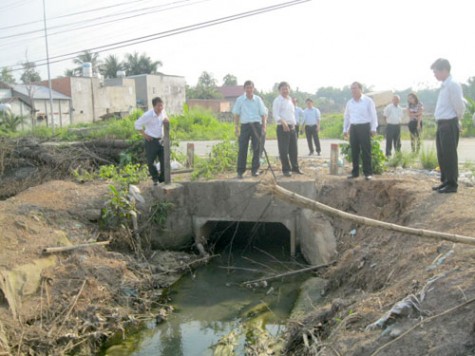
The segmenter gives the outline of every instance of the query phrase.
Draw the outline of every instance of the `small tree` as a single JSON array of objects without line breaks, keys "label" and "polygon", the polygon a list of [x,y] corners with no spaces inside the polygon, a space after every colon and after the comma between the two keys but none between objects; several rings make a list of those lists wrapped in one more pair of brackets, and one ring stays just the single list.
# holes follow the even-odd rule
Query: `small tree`
[{"label": "small tree", "polygon": [[0,81],[1,81],[8,84],[15,84],[16,82],[11,70],[9,67],[3,67],[0,76],[1,74]]},{"label": "small tree", "polygon": [[231,74],[228,74],[223,77],[223,86],[233,86],[237,85],[237,77]]},{"label": "small tree", "polygon": [[191,99],[210,99],[221,98],[222,96],[217,89],[216,80],[211,73],[204,71],[198,79],[198,84],[194,87],[188,88],[187,92],[187,96]]},{"label": "small tree", "polygon": [[30,84],[32,83],[41,81],[41,77],[39,73],[36,70],[36,64],[33,62],[25,61],[27,62],[22,63],[23,69],[23,73],[20,78],[23,83],[26,84]]},{"label": "small tree", "polygon": [[31,115],[31,124],[34,128],[36,124],[36,110],[34,98],[35,90],[33,83],[41,81],[41,78],[39,74],[36,70],[36,65],[32,62],[27,61],[22,64],[24,69],[24,71],[21,77],[22,82],[25,84],[28,95],[30,101]]}]

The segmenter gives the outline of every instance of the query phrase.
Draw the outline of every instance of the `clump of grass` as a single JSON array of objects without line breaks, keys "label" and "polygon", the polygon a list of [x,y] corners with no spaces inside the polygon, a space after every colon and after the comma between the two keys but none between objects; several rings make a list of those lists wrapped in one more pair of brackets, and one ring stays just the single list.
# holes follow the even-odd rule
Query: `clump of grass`
[{"label": "clump of grass", "polygon": [[392,157],[388,159],[387,164],[390,167],[395,167],[393,168],[400,166],[403,168],[408,168],[412,166],[414,162],[416,157],[412,152],[404,151],[399,151],[401,152],[396,152]]},{"label": "clump of grass", "polygon": [[429,149],[424,149],[422,146],[420,153],[420,157],[419,155],[421,165],[423,169],[431,170],[435,169],[438,165],[437,155],[435,150],[433,148]]}]

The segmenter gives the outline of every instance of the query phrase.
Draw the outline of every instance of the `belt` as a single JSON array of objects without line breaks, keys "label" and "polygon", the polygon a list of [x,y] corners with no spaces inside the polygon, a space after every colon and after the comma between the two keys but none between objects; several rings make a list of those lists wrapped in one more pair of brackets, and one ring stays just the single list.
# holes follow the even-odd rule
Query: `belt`
[{"label": "belt", "polygon": [[243,123],[240,125],[248,125],[257,124],[261,124],[261,122],[249,122],[247,123]]},{"label": "belt", "polygon": [[368,122],[366,123],[361,123],[355,124],[351,123],[351,125],[356,126],[370,125],[370,123]]},{"label": "belt", "polygon": [[438,125],[446,123],[449,123],[454,121],[458,121],[458,119],[456,116],[455,118],[445,119],[438,119],[437,122]]},{"label": "belt", "polygon": [[156,141],[160,142],[161,140],[161,138],[152,138],[152,141]]}]

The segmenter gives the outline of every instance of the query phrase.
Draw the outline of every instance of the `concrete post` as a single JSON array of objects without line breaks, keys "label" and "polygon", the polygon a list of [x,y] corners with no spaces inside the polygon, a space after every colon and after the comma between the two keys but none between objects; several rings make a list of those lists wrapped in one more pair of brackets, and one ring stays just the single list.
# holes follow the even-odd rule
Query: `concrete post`
[{"label": "concrete post", "polygon": [[337,175],[338,173],[338,167],[339,149],[339,145],[337,144],[331,144],[330,163],[330,174],[333,175]]},{"label": "concrete post", "polygon": [[194,144],[192,143],[187,143],[187,156],[186,167],[189,168],[193,168],[194,166]]},{"label": "concrete post", "polygon": [[171,176],[170,147],[170,140],[169,127],[169,123],[164,123],[163,127],[164,135],[163,146],[164,144],[164,174],[165,184],[170,184],[171,182]]}]

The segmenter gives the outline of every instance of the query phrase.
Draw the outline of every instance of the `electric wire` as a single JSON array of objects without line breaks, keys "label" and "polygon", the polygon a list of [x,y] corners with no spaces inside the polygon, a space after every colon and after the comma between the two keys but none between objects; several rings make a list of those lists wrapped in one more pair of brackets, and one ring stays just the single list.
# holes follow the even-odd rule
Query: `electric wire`
[{"label": "electric wire", "polygon": [[[97,53],[104,52],[156,40],[159,39],[189,32],[222,24],[250,17],[302,4],[313,0],[293,0],[287,2],[256,9],[199,23],[176,28],[174,29],[139,37],[100,46],[93,47],[79,51],[72,52],[51,57],[49,63],[51,64],[70,60],[87,51]],[[31,61],[38,67],[47,65],[47,59],[41,59],[39,60]],[[10,72],[22,70],[23,66],[15,68],[16,65],[11,65],[9,70]]]}]

